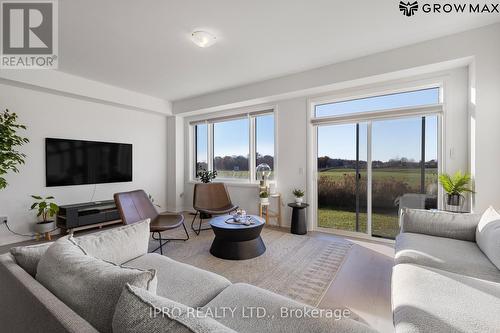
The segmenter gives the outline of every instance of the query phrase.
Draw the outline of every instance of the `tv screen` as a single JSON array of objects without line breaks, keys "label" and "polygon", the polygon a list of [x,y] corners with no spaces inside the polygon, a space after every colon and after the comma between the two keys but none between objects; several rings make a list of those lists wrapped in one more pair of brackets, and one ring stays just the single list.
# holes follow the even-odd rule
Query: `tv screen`
[{"label": "tv screen", "polygon": [[120,182],[125,182],[132,181],[132,144],[99,142],[89,141],[46,138],[46,186],[60,186],[90,184]]}]

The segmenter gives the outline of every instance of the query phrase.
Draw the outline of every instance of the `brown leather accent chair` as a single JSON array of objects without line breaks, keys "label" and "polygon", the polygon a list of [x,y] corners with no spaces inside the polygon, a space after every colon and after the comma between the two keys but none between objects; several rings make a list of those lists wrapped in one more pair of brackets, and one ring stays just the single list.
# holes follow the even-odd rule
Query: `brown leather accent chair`
[{"label": "brown leather accent chair", "polygon": [[[207,216],[227,214],[238,209],[238,206],[232,204],[228,191],[224,183],[199,183],[194,186],[193,204],[193,208],[197,211],[192,221],[191,226],[192,229],[198,236],[202,230],[207,230],[211,228],[201,228],[202,222]],[[194,229],[194,223],[199,213],[199,224],[198,229]]]},{"label": "brown leather accent chair", "polygon": [[[162,246],[173,240],[181,240],[185,241],[190,238],[184,223],[184,217],[182,214],[162,213],[158,213],[152,202],[143,190],[136,190],[134,191],[118,193],[114,194],[114,199],[122,220],[124,224],[132,224],[149,218],[151,220],[150,225],[150,230],[153,239],[159,241],[159,246],[151,252],[155,252],[159,249],[161,254],[163,254]],[[161,232],[177,228],[182,226],[186,234],[186,238],[163,238]],[[158,237],[154,237],[157,233]]]}]

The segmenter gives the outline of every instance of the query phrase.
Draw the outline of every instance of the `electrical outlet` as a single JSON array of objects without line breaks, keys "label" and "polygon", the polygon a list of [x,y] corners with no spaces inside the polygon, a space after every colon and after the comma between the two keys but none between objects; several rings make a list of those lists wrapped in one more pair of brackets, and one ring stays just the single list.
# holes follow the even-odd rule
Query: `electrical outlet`
[{"label": "electrical outlet", "polygon": [[7,216],[0,216],[0,224],[6,224],[8,220]]}]

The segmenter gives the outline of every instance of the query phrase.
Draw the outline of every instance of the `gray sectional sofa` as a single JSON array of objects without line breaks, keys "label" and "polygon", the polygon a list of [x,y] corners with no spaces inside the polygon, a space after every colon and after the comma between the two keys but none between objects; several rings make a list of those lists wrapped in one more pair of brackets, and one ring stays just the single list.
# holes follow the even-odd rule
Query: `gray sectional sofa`
[{"label": "gray sectional sofa", "polygon": [[[395,262],[392,278],[392,300],[394,323],[396,332],[500,332],[500,271],[481,249],[476,240],[480,236],[478,228],[482,215],[470,214],[457,214],[431,211],[404,209],[401,215],[401,232],[396,239]],[[496,244],[496,255],[500,254],[497,237]],[[495,253],[489,252],[491,260],[495,261]]]},{"label": "gray sectional sofa", "polygon": [[[53,243],[29,248],[19,248],[0,256],[0,331],[5,332],[82,332],[95,333],[97,325],[103,325],[100,331],[125,332],[270,332],[374,332],[363,324],[348,318],[336,320],[331,318],[297,318],[280,316],[282,309],[312,309],[311,307],[251,285],[238,283],[234,284],[222,276],[187,265],[158,254],[146,253],[149,236],[149,221],[145,221],[143,225],[122,227],[88,236],[73,238],[64,237]],[[185,315],[190,308],[196,308],[197,313],[214,312],[218,309],[227,308],[237,309],[234,313],[198,321]],[[265,309],[266,317],[249,316],[242,308],[260,307]],[[157,304],[184,309],[182,315],[174,317]],[[147,290],[137,287],[138,276],[147,276]],[[123,279],[132,279],[126,276],[113,276],[122,270],[129,270],[124,275],[134,274],[133,282],[125,284]],[[119,292],[104,289],[103,285],[121,283]],[[151,318],[151,308],[167,316]],[[104,276],[112,276],[105,284],[95,278]],[[97,316],[100,324],[91,324]],[[78,270],[82,270],[82,276],[75,275]],[[98,266],[104,267],[104,274]],[[106,323],[101,321],[109,316]],[[94,265],[92,260],[100,261]],[[154,281],[150,278],[154,273]]]}]

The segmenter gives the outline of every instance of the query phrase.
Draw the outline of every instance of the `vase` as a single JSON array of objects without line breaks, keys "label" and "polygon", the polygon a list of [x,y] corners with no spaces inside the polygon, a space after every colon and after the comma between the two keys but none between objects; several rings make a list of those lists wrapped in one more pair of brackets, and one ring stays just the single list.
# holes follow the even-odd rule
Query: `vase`
[{"label": "vase", "polygon": [[264,205],[270,204],[269,203],[269,198],[260,198],[260,203]]},{"label": "vase", "polygon": [[465,201],[465,197],[463,195],[459,194],[447,194],[446,197],[446,210],[453,212],[461,212]]},{"label": "vase", "polygon": [[303,201],[303,197],[295,197],[295,202],[297,205],[301,205]]}]

